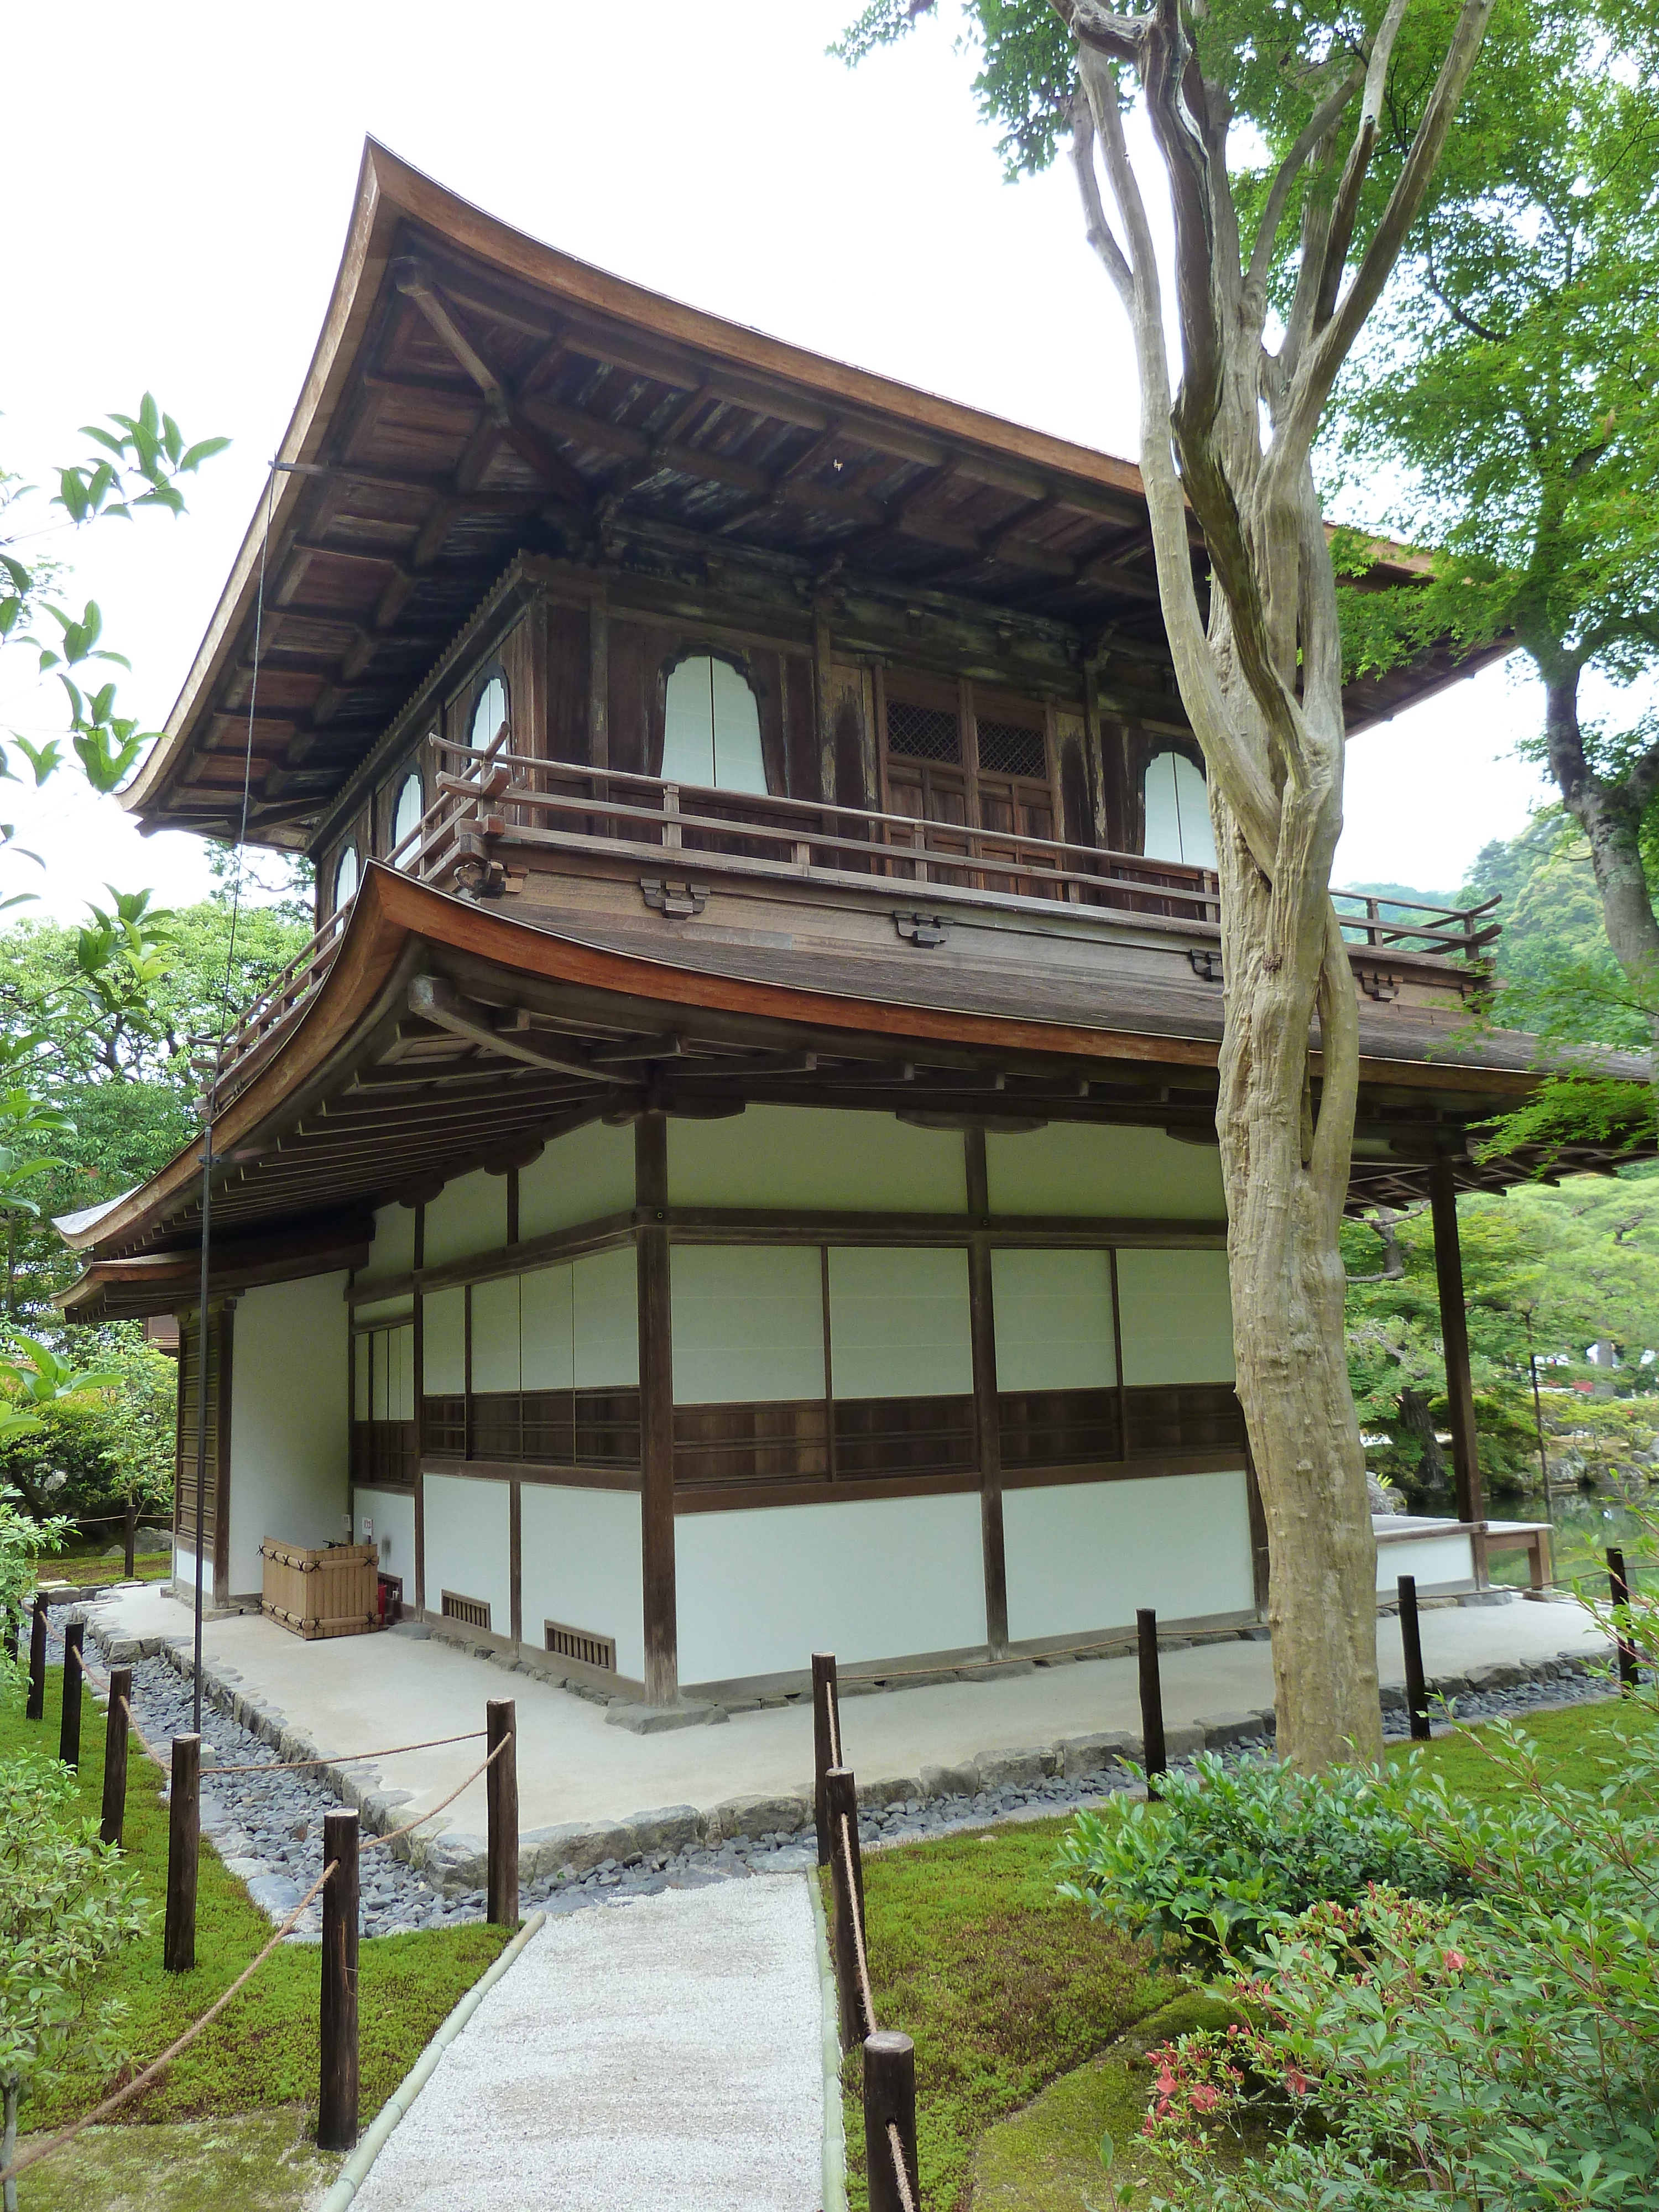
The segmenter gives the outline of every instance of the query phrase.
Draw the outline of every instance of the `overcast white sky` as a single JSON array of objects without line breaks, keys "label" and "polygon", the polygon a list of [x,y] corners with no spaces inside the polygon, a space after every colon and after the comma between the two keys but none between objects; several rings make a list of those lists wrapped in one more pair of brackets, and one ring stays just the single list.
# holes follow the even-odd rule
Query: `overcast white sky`
[{"label": "overcast white sky", "polygon": [[[163,0],[143,12],[90,0],[78,7],[18,10],[8,26],[8,169],[31,204],[14,204],[0,346],[0,459],[33,478],[82,450],[76,427],[152,388],[192,438],[219,432],[235,442],[198,482],[190,516],[36,540],[75,557],[78,592],[103,604],[108,639],[133,659],[126,708],[159,727],[183,679],[299,391],[336,271],[366,132],[522,230],[708,309],[1045,429],[1133,456],[1137,404],[1117,302],[1082,243],[1068,173],[1006,186],[945,20],[850,75],[823,52],[858,0],[633,0],[629,7],[502,0],[486,10],[343,0],[239,10]],[[1509,753],[1516,734],[1536,726],[1536,695],[1495,670],[1353,741],[1338,880],[1391,879],[1450,889],[1484,841],[1519,829],[1540,786]],[[46,908],[72,915],[107,880],[188,899],[210,881],[202,848],[181,835],[141,840],[119,809],[62,776],[37,800],[13,786],[3,807],[49,861]],[[56,722],[56,707],[8,675],[0,717],[30,730]]]}]

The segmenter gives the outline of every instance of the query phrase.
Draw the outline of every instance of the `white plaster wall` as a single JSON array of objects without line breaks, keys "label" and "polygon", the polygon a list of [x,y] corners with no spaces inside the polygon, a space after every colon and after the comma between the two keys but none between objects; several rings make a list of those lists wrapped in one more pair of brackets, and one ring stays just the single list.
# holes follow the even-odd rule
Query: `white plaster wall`
[{"label": "white plaster wall", "polygon": [[358,1289],[410,1273],[414,1267],[415,1209],[396,1204],[380,1208],[374,1216],[374,1231],[368,1264],[356,1278],[354,1287]]},{"label": "white plaster wall", "polygon": [[1235,1370],[1226,1252],[1123,1249],[1117,1255],[1121,1337],[1125,1383],[1129,1386],[1233,1382]]},{"label": "white plaster wall", "polygon": [[475,1255],[500,1250],[507,1244],[507,1179],[504,1174],[489,1175],[480,1169],[447,1183],[438,1197],[427,1204],[424,1219],[423,1267],[432,1269]]},{"label": "white plaster wall", "polygon": [[960,1395],[973,1389],[967,1255],[963,1249],[837,1247],[830,1253],[831,1361],[835,1396],[840,1398]]},{"label": "white plaster wall", "polygon": [[[412,1494],[357,1486],[353,1494],[356,1541],[374,1541],[379,1548],[380,1571],[403,1577],[405,1606],[412,1607],[415,1601],[415,1506]],[[372,1535],[365,1528],[365,1522],[372,1522]]]},{"label": "white plaster wall", "polygon": [[489,1604],[491,1631],[504,1635],[511,1634],[510,1488],[507,1481],[428,1474],[424,1476],[424,1585],[427,1610],[439,1614],[444,1589]]},{"label": "white plaster wall", "polygon": [[258,1544],[266,1536],[308,1548],[342,1540],[349,1497],[349,1339],[344,1274],[337,1273],[251,1289],[238,1303],[234,1321],[231,1408],[229,1592],[240,1595],[258,1591],[263,1577]]},{"label": "white plaster wall", "polygon": [[528,1646],[543,1649],[546,1620],[615,1638],[619,1674],[637,1681],[644,1671],[641,1502],[635,1492],[590,1490],[526,1482],[521,1488],[521,1598],[524,1640]]},{"label": "white plaster wall", "polygon": [[465,1389],[465,1287],[455,1285],[425,1295],[422,1307],[423,1388],[428,1395],[458,1395]]},{"label": "white plaster wall", "polygon": [[477,1392],[517,1392],[521,1389],[520,1317],[520,1279],[514,1275],[475,1284],[471,1289],[471,1388]]},{"label": "white plaster wall", "polygon": [[520,1310],[522,1387],[528,1390],[571,1388],[574,1371],[574,1276],[570,1264],[531,1271],[518,1279]]},{"label": "white plaster wall", "polygon": [[1450,1584],[1468,1584],[1474,1579],[1472,1540],[1467,1534],[1442,1535],[1377,1546],[1376,1589],[1394,1596],[1398,1577],[1407,1574],[1415,1577],[1420,1593]]},{"label": "white plaster wall", "polygon": [[1243,1471],[1007,1490],[1004,1502],[1010,1638],[1016,1641],[1085,1633],[1133,1622],[1137,1608],[1152,1607],[1168,1620],[1248,1611],[1255,1603],[1245,1474]]},{"label": "white plaster wall", "polygon": [[1005,1391],[1087,1389],[1109,1386],[1116,1382],[1109,1256],[1102,1251],[1021,1249],[994,1249],[991,1257],[998,1388]]},{"label": "white plaster wall", "polygon": [[550,1142],[538,1158],[520,1172],[519,1227],[520,1239],[526,1241],[575,1224],[632,1211],[635,1202],[635,1133],[631,1125],[615,1128],[598,1121]]},{"label": "white plaster wall", "polygon": [[987,1134],[988,1176],[991,1209],[994,1214],[1093,1216],[1130,1218],[1225,1219],[1218,1149],[1182,1143],[1159,1130],[1052,1123],[1042,1129],[1018,1135]]},{"label": "white plaster wall", "polygon": [[573,1266],[574,1384],[578,1389],[637,1385],[639,1378],[636,1249],[632,1245],[579,1259]]},{"label": "white plaster wall", "polygon": [[979,1498],[967,1494],[845,1502],[679,1516],[675,1528],[680,1676],[691,1684],[807,1669],[814,1650],[834,1650],[843,1663],[982,1645],[986,1636]]},{"label": "white plaster wall", "polygon": [[965,1150],[960,1133],[914,1128],[890,1115],[854,1110],[750,1105],[741,1115],[713,1122],[670,1119],[668,1126],[669,1194],[672,1205],[939,1212],[966,1211]]},{"label": "white plaster wall", "polygon": [[765,1248],[682,1245],[672,1250],[672,1362],[676,1403],[684,1405],[822,1398],[825,1388],[822,1255],[817,1248]]}]

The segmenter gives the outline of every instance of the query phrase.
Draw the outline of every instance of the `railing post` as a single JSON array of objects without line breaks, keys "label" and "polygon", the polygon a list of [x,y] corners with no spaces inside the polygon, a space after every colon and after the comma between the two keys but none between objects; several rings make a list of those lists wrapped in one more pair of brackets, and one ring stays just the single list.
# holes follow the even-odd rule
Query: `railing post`
[{"label": "railing post", "polygon": [[345,2152],[354,2148],[358,2136],[359,2075],[358,1993],[359,1901],[359,1820],[356,1809],[339,1809],[325,1814],[323,1842],[324,1864],[334,1867],[323,1888],[321,1966],[319,2101],[317,2137],[320,2149]]},{"label": "railing post", "polygon": [[832,1844],[832,1934],[840,2002],[842,2048],[850,2051],[861,2042],[873,2023],[866,2019],[859,1967],[859,1944],[854,1925],[863,1926],[864,1893],[854,1776],[849,1769],[834,1768],[826,1775],[826,1793]]},{"label": "railing post", "polygon": [[833,1653],[813,1653],[811,1662],[815,1762],[814,1813],[819,1867],[831,1864],[831,1850],[826,1783],[829,1771],[842,1765],[838,1707],[837,1662]]},{"label": "railing post", "polygon": [[1149,1800],[1159,1796],[1155,1779],[1167,1770],[1167,1763],[1156,1613],[1152,1608],[1137,1610],[1139,1695],[1141,1709],[1144,1760]]},{"label": "railing post", "polygon": [[129,1499],[124,1511],[124,1574],[126,1580],[131,1581],[136,1578],[136,1534],[137,1516],[136,1505]]},{"label": "railing post", "polygon": [[170,1972],[187,1972],[194,1969],[199,1829],[200,1735],[187,1734],[173,1739],[169,1820],[169,1836],[163,1954],[164,1969]]},{"label": "railing post", "polygon": [[1424,1669],[1415,1577],[1404,1574],[1397,1578],[1399,1616],[1404,1660],[1405,1684],[1412,1741],[1429,1741],[1431,1733]]},{"label": "railing post", "polygon": [[[1639,1684],[1638,1653],[1614,1623],[1618,1672],[1621,1695],[1627,1695]],[[1609,1577],[1611,1602],[1614,1607],[1629,1607],[1630,1592],[1623,1548],[1607,1547],[1605,1556]]]},{"label": "railing post", "polygon": [[486,1771],[488,1826],[487,1922],[516,1929],[520,1916],[519,1882],[519,1796],[516,1769],[515,1701],[493,1699],[487,1702],[486,1750],[495,1753],[498,1745],[505,1745]]},{"label": "railing post", "polygon": [[29,1664],[29,1681],[25,1717],[34,1722],[44,1717],[45,1689],[48,1625],[48,1607],[45,1595],[37,1589],[33,1599],[31,1627]]},{"label": "railing post", "polygon": [[132,1674],[131,1667],[113,1668],[110,1673],[100,1838],[103,1844],[120,1846],[123,1838],[127,1778],[129,1738],[128,1705],[131,1698]]},{"label": "railing post", "polygon": [[[908,2035],[878,2030],[866,2039],[863,2053],[863,2103],[869,2212],[919,2212],[914,2044]],[[897,2130],[896,2154],[892,2132]]]},{"label": "railing post", "polygon": [[78,1769],[79,1761],[83,1674],[82,1663],[84,1624],[75,1621],[65,1626],[64,1668],[61,1703],[59,1759],[62,1764]]},{"label": "railing post", "polygon": [[665,817],[661,842],[665,849],[678,849],[681,847],[682,835],[678,820],[680,811],[680,793],[678,785],[666,784],[663,793],[663,813]]}]

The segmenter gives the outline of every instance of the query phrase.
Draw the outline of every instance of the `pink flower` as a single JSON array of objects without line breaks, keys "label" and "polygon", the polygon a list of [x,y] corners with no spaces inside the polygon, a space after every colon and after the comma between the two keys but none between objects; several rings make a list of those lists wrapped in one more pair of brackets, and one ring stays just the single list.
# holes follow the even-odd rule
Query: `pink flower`
[{"label": "pink flower", "polygon": [[1443,1963],[1448,1972],[1459,1972],[1464,1970],[1467,1963],[1465,1954],[1455,1949],[1449,1949],[1443,1954]]},{"label": "pink flower", "polygon": [[1197,2084],[1190,2092],[1189,2101],[1194,2110],[1200,2114],[1212,2110],[1220,2100],[1220,2091],[1211,2085]]},{"label": "pink flower", "polygon": [[1292,2094],[1297,2097],[1304,2097],[1310,2094],[1310,2084],[1308,2077],[1299,2068],[1293,2066],[1287,2069],[1285,2078],[1286,2087]]}]

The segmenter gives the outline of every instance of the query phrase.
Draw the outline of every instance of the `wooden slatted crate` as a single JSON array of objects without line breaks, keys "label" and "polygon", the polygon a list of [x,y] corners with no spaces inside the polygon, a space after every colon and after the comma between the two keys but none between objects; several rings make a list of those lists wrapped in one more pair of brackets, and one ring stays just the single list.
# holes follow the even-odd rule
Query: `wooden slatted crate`
[{"label": "wooden slatted crate", "polygon": [[268,1617],[307,1640],[365,1633],[378,1626],[378,1548],[374,1544],[304,1549],[267,1538],[260,1546],[263,1565],[262,1611]]}]

